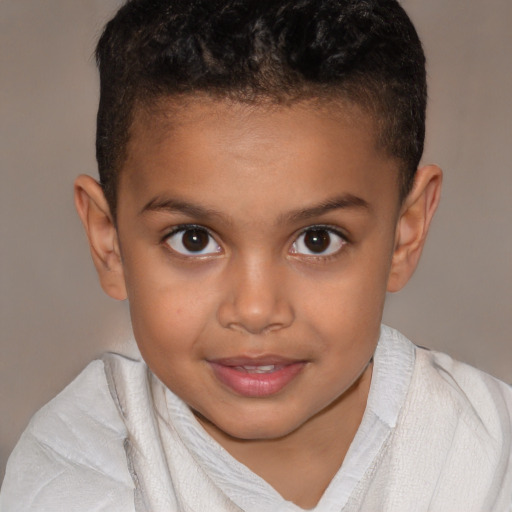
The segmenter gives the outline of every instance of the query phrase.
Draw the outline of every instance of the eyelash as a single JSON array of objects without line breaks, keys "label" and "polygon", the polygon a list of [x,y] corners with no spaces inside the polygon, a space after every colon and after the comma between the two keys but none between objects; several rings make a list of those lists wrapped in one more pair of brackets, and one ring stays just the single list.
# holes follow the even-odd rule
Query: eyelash
[{"label": "eyelash", "polygon": [[[222,250],[216,240],[212,233],[205,226],[193,224],[183,224],[175,227],[162,238],[163,243],[168,246],[169,250],[178,255],[185,258],[205,258],[214,255],[220,254]],[[191,230],[196,230],[207,234],[209,238],[208,246],[213,240],[217,246],[220,250],[219,251],[204,253],[197,252],[196,254],[192,253],[186,254],[182,253],[175,249],[170,245],[169,240],[175,235],[189,231],[193,231]]]},{"label": "eyelash", "polygon": [[[329,225],[317,225],[311,225],[301,231],[294,239],[292,247],[298,242],[301,237],[309,232],[318,231],[324,231],[339,238],[340,246],[330,254],[313,254],[295,253],[296,257],[307,258],[308,260],[312,260],[320,262],[326,262],[338,256],[343,249],[349,242],[349,240],[346,235],[339,230]],[[332,238],[329,243],[329,248],[332,243]]]},{"label": "eyelash", "polygon": [[[338,256],[343,247],[349,243],[347,236],[338,230],[328,225],[311,225],[301,230],[294,238],[289,253],[296,258],[305,258],[309,260],[323,261],[327,261]],[[175,227],[162,238],[162,242],[174,253],[185,258],[205,258],[217,255],[223,252],[221,247],[214,236],[209,229],[202,225],[190,224],[183,224]],[[206,248],[212,241],[217,245],[218,251],[203,253],[199,251],[197,253],[191,252],[187,254],[179,251],[172,247],[169,241],[174,235],[194,230],[206,233],[210,239]],[[315,231],[324,231],[339,238],[339,247],[331,253],[325,254],[321,253],[315,254],[314,252],[307,254],[291,250],[300,240],[306,234]],[[330,239],[328,244],[327,251],[332,244],[332,239]]]}]

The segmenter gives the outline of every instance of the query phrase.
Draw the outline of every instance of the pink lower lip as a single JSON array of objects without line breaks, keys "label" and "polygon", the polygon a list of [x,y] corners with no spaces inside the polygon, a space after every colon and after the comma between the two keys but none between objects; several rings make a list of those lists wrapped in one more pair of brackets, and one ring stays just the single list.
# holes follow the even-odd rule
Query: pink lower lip
[{"label": "pink lower lip", "polygon": [[238,394],[247,397],[266,397],[277,393],[289,384],[301,371],[305,367],[305,362],[298,362],[284,365],[270,373],[248,373],[242,369],[213,362],[209,363],[216,377],[225,385]]}]

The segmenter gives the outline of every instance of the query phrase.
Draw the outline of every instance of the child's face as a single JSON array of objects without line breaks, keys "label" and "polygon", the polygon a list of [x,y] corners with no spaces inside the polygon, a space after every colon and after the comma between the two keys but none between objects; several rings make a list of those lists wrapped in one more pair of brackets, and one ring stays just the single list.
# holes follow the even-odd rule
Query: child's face
[{"label": "child's face", "polygon": [[243,439],[278,438],[305,425],[322,410],[343,409],[345,392],[366,372],[378,339],[383,305],[395,248],[397,223],[400,214],[396,162],[377,149],[371,119],[355,109],[320,110],[304,104],[272,109],[205,100],[187,105],[183,110],[169,109],[168,122],[145,113],[136,117],[118,192],[118,233],[123,272],[136,340],[149,367],[173,391],[221,432]]}]

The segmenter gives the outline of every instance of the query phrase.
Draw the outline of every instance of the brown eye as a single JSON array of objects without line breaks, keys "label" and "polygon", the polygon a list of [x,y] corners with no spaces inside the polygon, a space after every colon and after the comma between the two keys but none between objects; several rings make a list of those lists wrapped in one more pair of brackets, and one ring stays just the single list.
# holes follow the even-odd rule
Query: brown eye
[{"label": "brown eye", "polygon": [[198,256],[209,255],[221,252],[221,249],[215,240],[206,229],[199,227],[192,227],[190,228],[182,228],[177,230],[167,237],[166,243],[175,251],[180,254],[190,256]]},{"label": "brown eye", "polygon": [[310,230],[305,233],[304,238],[304,244],[311,252],[316,253],[321,253],[325,251],[329,247],[330,243],[330,235],[328,231],[324,230]]},{"label": "brown eye", "polygon": [[207,232],[203,230],[195,229],[191,229],[183,232],[182,237],[182,243],[185,248],[189,251],[194,252],[199,252],[203,250],[208,244],[209,240],[209,236]]},{"label": "brown eye", "polygon": [[293,254],[311,256],[327,256],[337,252],[346,244],[346,240],[342,236],[333,230],[321,227],[316,228],[310,228],[302,232],[292,245],[291,252]]}]

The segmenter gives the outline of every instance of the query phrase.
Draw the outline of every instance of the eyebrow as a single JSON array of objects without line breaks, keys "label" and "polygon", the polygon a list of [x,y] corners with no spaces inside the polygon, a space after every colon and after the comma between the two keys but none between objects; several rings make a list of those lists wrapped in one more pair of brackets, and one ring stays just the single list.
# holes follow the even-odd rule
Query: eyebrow
[{"label": "eyebrow", "polygon": [[351,194],[343,194],[345,195],[335,197],[308,208],[296,210],[285,214],[280,217],[280,222],[296,222],[306,220],[323,215],[331,211],[341,209],[371,210],[369,203],[365,200]]},{"label": "eyebrow", "polygon": [[[323,215],[331,211],[341,209],[360,209],[370,211],[371,209],[369,203],[365,200],[351,194],[345,194],[327,200],[307,208],[303,208],[282,214],[278,219],[278,224],[283,223],[292,223],[306,220]],[[174,198],[162,198],[156,197],[147,203],[138,214],[141,215],[147,212],[160,212],[181,213],[194,218],[205,218],[214,217],[225,218],[221,212]]]},{"label": "eyebrow", "polygon": [[188,216],[197,218],[218,217],[223,217],[220,212],[174,198],[166,198],[164,199],[156,197],[146,204],[139,213],[139,216],[147,212],[159,212],[182,213]]}]

